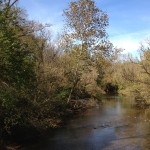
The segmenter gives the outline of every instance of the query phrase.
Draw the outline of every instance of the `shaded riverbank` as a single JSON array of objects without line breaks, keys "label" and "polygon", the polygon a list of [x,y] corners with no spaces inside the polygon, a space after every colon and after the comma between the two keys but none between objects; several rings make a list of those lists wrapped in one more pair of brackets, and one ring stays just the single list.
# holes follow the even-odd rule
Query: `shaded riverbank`
[{"label": "shaded riverbank", "polygon": [[[49,128],[46,130],[41,130],[43,129],[37,130],[37,129],[32,127],[26,128],[18,127],[13,129],[13,132],[11,132],[10,136],[6,134],[6,135],[0,145],[0,149],[6,149],[11,150],[11,149],[15,150],[25,146],[35,144],[33,143],[38,143],[42,140],[46,141],[47,137],[48,139],[50,135],[53,134],[53,131],[66,125],[68,121],[69,120],[73,117],[78,116],[78,114],[83,113],[88,109],[96,107],[98,105],[98,101],[94,99],[82,99],[78,100],[71,100],[68,105],[65,111],[64,112],[60,112],[61,116],[59,117],[62,119],[57,119],[56,117],[55,122],[56,126],[53,128]],[[15,144],[16,142],[18,144]],[[13,142],[14,144],[12,144]]]}]

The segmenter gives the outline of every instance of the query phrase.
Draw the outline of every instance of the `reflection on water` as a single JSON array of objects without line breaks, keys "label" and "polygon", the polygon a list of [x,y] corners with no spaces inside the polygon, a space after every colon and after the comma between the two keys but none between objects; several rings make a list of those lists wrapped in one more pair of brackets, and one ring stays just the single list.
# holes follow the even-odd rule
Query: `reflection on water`
[{"label": "reflection on water", "polygon": [[137,110],[131,107],[130,99],[121,99],[116,96],[103,97],[104,105],[89,110],[83,114],[80,114],[76,117],[72,118],[64,128],[54,131],[53,136],[51,134],[47,141],[43,141],[35,146],[28,147],[27,149],[36,150],[149,150],[150,148],[150,110]]}]

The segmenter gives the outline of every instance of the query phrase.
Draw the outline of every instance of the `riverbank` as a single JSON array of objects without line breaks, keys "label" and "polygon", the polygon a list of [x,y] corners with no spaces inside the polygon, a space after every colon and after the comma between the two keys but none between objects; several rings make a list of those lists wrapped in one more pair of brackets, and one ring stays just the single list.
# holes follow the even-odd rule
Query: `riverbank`
[{"label": "riverbank", "polygon": [[98,100],[92,99],[82,99],[78,100],[71,100],[69,104],[69,108],[73,113],[77,113],[88,109],[96,106],[98,102],[96,101]]},{"label": "riverbank", "polygon": [[1,141],[0,148],[2,150],[17,150],[21,148],[21,145],[29,145],[37,142],[49,136],[51,132],[51,130],[63,127],[69,119],[76,115],[80,114],[78,113],[83,113],[87,110],[91,108],[95,107],[98,105],[98,101],[94,99],[80,99],[78,100],[71,100],[68,104],[66,111],[62,112],[58,112],[60,113],[59,118],[57,118],[53,121],[54,123],[54,124],[53,128],[49,128],[46,130],[42,130],[40,129],[38,130],[32,127],[33,128],[19,128],[15,129],[11,136],[7,135],[3,141]]}]

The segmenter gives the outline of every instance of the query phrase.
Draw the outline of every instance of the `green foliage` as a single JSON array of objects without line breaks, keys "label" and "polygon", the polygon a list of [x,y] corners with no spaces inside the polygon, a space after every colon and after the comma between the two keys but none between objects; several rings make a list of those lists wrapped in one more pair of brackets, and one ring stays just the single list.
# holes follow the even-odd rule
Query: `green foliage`
[{"label": "green foliage", "polygon": [[1,130],[6,132],[10,132],[14,126],[27,125],[30,121],[31,110],[34,105],[33,101],[35,89],[38,83],[37,84],[36,61],[36,53],[30,49],[30,43],[26,43],[24,39],[19,36],[23,34],[23,30],[24,26],[20,24],[24,18],[20,18],[20,9],[12,6],[9,2],[5,1],[0,6],[0,11],[1,9],[0,18],[1,23],[0,30],[0,86],[0,100],[1,118],[1,122],[4,122],[0,126]]}]

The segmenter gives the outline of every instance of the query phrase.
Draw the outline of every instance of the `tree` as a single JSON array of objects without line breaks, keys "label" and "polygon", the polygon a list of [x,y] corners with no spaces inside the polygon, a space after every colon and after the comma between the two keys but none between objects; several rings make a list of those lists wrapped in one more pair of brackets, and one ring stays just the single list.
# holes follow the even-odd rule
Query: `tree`
[{"label": "tree", "polygon": [[146,105],[150,103],[150,90],[149,92],[150,83],[150,43],[148,39],[146,42],[141,44],[140,51],[140,56],[139,58],[135,58],[131,55],[128,54],[123,61],[118,62],[114,64],[113,63],[113,67],[112,80],[113,80],[119,85],[120,93],[131,95],[135,98],[135,102],[138,107],[143,107],[148,106]]},{"label": "tree", "polygon": [[[107,14],[100,9],[95,6],[95,2],[91,0],[77,0],[79,1],[74,1],[70,3],[68,9],[64,10],[64,13],[66,21],[66,29],[64,37],[67,47],[66,45],[67,52],[71,53],[76,59],[76,67],[74,70],[74,76],[73,83],[70,94],[68,100],[69,101],[71,94],[73,90],[79,82],[83,72],[83,71],[80,70],[91,70],[90,65],[92,65],[97,66],[97,67],[99,74],[103,74],[103,73],[102,69],[105,67],[103,67],[106,63],[106,59],[111,56],[112,50],[112,45],[107,39],[108,36],[106,32],[106,28],[108,25],[108,18]],[[99,79],[100,81],[100,77],[104,75],[99,75]]]},{"label": "tree", "polygon": [[100,53],[101,55],[105,55],[109,53],[110,51],[109,46],[111,45],[109,41],[107,39],[106,27],[108,26],[108,18],[107,14],[100,9],[95,6],[95,2],[91,0],[79,0],[77,1],[72,2],[69,4],[69,8],[64,11],[65,19],[66,17],[67,34],[66,38],[72,39],[73,43],[76,45],[80,46],[80,49],[82,54],[85,53],[90,57],[96,53]]},{"label": "tree", "polygon": [[[1,21],[0,28],[0,67],[0,111],[1,109],[0,118],[0,122],[2,122],[0,125],[1,131],[0,136],[2,136],[2,133],[11,131],[12,128],[18,125],[29,125],[30,120],[31,121],[34,96],[36,90],[37,84],[37,78],[36,67],[37,55],[33,49],[36,48],[31,46],[33,42],[38,41],[33,34],[24,34],[25,25],[28,21],[22,16],[21,11],[22,10],[15,6],[15,1],[7,1],[5,0],[0,2],[0,23]],[[26,39],[32,36],[30,42]],[[34,38],[35,40],[31,40]]]},{"label": "tree", "polygon": [[[20,129],[36,128],[40,128],[44,129],[48,127],[53,127],[58,124],[56,118],[60,118],[60,114],[58,112],[64,108],[64,102],[59,103],[58,98],[61,99],[63,96],[58,97],[57,93],[62,85],[59,81],[61,80],[61,72],[56,63],[60,64],[59,60],[53,48],[50,47],[50,43],[48,40],[46,27],[42,25],[33,21],[29,21],[26,16],[21,9],[15,6],[16,0],[4,0],[0,2],[0,56],[0,123],[0,139],[2,139],[3,133],[9,133]],[[54,71],[56,67],[57,71]],[[50,90],[50,86],[52,87]]]}]

